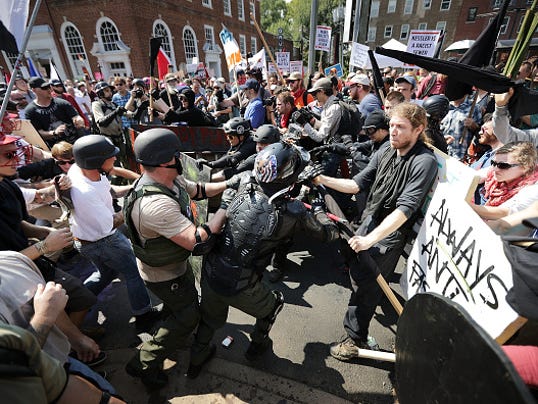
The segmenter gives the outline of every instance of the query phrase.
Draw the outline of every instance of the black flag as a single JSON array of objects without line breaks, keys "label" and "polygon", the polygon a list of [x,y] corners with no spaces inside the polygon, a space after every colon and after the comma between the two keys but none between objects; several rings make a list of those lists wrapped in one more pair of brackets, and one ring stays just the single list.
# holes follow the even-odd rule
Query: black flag
[{"label": "black flag", "polygon": [[386,94],[386,93],[382,76],[373,51],[372,50],[368,50],[368,54],[371,62],[375,88],[378,95],[381,96],[381,93],[385,98]]},{"label": "black flag", "polygon": [[150,38],[150,51],[149,55],[150,61],[150,77],[154,77],[155,64],[157,57],[163,38],[164,37],[158,37],[154,38]]},{"label": "black flag", "polygon": [[10,53],[18,54],[18,48],[16,40],[12,33],[7,29],[2,21],[0,21],[0,49]]}]

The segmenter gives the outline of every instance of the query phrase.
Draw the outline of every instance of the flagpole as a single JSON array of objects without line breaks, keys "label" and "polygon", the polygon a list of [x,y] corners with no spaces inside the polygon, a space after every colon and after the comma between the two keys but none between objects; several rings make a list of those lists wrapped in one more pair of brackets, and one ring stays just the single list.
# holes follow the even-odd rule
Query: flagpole
[{"label": "flagpole", "polygon": [[[250,17],[263,43],[267,53],[268,53],[271,60],[277,71],[277,74],[280,80],[282,85],[285,85],[286,83],[283,77],[282,73],[279,68],[267,43],[263,34],[256,20],[254,15],[250,12]],[[248,58],[247,60],[247,65],[248,63]]]},{"label": "flagpole", "polygon": [[4,96],[0,110],[0,127],[2,126],[1,122],[7,109],[10,94],[14,85],[16,77],[16,71],[20,69],[20,65],[30,37],[33,25],[34,25],[39,9],[42,0],[36,0],[35,6],[33,10],[28,24],[26,30],[21,48],[14,67],[13,72]]}]

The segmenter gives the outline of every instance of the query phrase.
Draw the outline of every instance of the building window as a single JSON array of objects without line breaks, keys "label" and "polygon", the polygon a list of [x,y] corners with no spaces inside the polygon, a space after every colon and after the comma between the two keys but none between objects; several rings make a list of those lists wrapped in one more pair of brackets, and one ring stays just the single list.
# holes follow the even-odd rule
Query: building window
[{"label": "building window", "polygon": [[526,15],[524,15],[520,17],[519,23],[517,29],[517,33],[519,33],[521,29],[525,16]]},{"label": "building window", "polygon": [[474,22],[476,19],[477,12],[478,8],[476,7],[471,7],[468,9],[467,20],[465,21],[470,22]]},{"label": "building window", "polygon": [[507,16],[503,18],[503,23],[500,28],[499,34],[502,35],[506,33],[510,22],[510,17]]},{"label": "building window", "polygon": [[423,0],[423,8],[425,9],[429,9],[431,8],[432,0]]},{"label": "building window", "polygon": [[202,0],[202,5],[205,7],[212,8],[212,5],[211,0]]},{"label": "building window", "polygon": [[377,27],[375,26],[370,26],[368,30],[368,36],[367,41],[370,42],[376,42]]},{"label": "building window", "polygon": [[229,16],[233,15],[232,14],[231,9],[231,0],[223,0],[223,5],[224,15]]},{"label": "building window", "polygon": [[414,5],[414,0],[405,0],[404,9],[404,14],[412,14]]},{"label": "building window", "polygon": [[389,0],[388,2],[387,13],[394,13],[396,11],[397,1],[398,0]]},{"label": "building window", "polygon": [[255,37],[251,37],[251,41],[250,42],[251,46],[251,50],[250,50],[253,55],[257,53],[258,52],[257,43],[257,38]]},{"label": "building window", "polygon": [[441,1],[440,10],[445,11],[450,9],[451,0],[443,0]]},{"label": "building window", "polygon": [[153,33],[154,37],[162,37],[161,47],[170,60],[173,66],[175,67],[175,55],[172,42],[172,36],[169,27],[161,20],[155,20],[153,28]]},{"label": "building window", "polygon": [[187,63],[192,63],[192,59],[198,57],[198,52],[196,38],[194,31],[189,27],[185,27],[183,33],[183,41],[185,50],[185,54]]},{"label": "building window", "polygon": [[15,53],[4,52],[3,50],[1,51],[3,55],[9,70],[13,70],[19,55]]},{"label": "building window", "polygon": [[418,28],[418,30],[427,30],[427,23],[423,22],[424,23],[419,23]]},{"label": "building window", "polygon": [[371,2],[370,17],[371,18],[376,18],[379,16],[380,2],[381,1],[375,0]]},{"label": "building window", "polygon": [[408,39],[410,27],[409,24],[402,24],[400,34],[400,40],[406,40]]},{"label": "building window", "polygon": [[104,20],[101,24],[99,30],[100,38],[104,48],[105,52],[116,51],[120,50],[120,49],[117,43],[119,42],[119,34],[117,29],[115,25],[112,21],[108,20]]},{"label": "building window", "polygon": [[214,50],[215,48],[214,28],[212,26],[204,25],[205,41],[205,49],[210,50]]},{"label": "building window", "polygon": [[438,23],[437,21],[436,28],[434,29],[444,32],[446,28],[446,21],[439,21]]},{"label": "building window", "polygon": [[75,76],[82,76],[85,74],[83,68],[89,69],[89,65],[87,56],[79,30],[71,23],[65,23],[62,27],[61,31],[62,35],[62,39],[67,53],[71,69]]},{"label": "building window", "polygon": [[250,13],[252,16],[252,18],[250,18],[250,23],[253,24],[254,24],[254,20],[256,17],[255,3],[254,2],[250,2],[249,5]]},{"label": "building window", "polygon": [[391,25],[386,25],[384,29],[384,38],[388,38],[392,37],[393,26]]},{"label": "building window", "polygon": [[241,54],[244,57],[246,57],[246,39],[245,35],[241,34],[239,36],[239,46]]},{"label": "building window", "polygon": [[245,19],[244,10],[244,0],[237,0],[238,14],[238,19],[242,21],[246,20]]}]

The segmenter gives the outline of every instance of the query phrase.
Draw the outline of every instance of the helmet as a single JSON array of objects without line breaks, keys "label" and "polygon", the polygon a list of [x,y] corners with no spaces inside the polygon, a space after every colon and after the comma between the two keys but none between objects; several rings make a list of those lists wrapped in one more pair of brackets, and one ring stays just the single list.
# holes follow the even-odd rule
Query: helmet
[{"label": "helmet", "polygon": [[175,133],[168,129],[162,128],[153,128],[145,131],[138,135],[134,143],[134,151],[137,163],[147,166],[157,166],[170,161],[180,149],[180,142],[178,137]]},{"label": "helmet", "polygon": [[223,128],[224,132],[228,134],[241,135],[248,135],[249,131],[251,130],[251,126],[250,121],[240,117],[235,117],[224,123]]},{"label": "helmet", "polygon": [[449,99],[444,95],[434,95],[429,97],[424,101],[422,105],[425,110],[430,118],[437,120],[441,120],[445,117],[449,110]]},{"label": "helmet", "polygon": [[96,93],[99,97],[103,97],[104,93],[104,91],[106,88],[110,88],[109,84],[108,83],[104,81],[100,81],[95,85],[94,89]]},{"label": "helmet", "polygon": [[137,78],[132,81],[132,85],[135,86],[135,85],[139,86],[143,88],[146,88],[146,84],[143,79]]},{"label": "helmet", "polygon": [[301,147],[295,146],[288,143],[279,142],[269,145],[256,155],[254,167],[254,175],[257,181],[262,187],[265,185],[276,185],[280,189],[288,187],[294,183],[309,161],[310,157],[309,153]]},{"label": "helmet", "polygon": [[255,142],[266,144],[270,144],[278,142],[280,139],[280,133],[277,127],[273,125],[268,124],[264,124],[257,128],[257,130],[253,133],[252,138]]},{"label": "helmet", "polygon": [[73,146],[73,154],[76,164],[83,169],[100,169],[104,162],[111,157],[116,156],[119,152],[119,148],[115,146],[107,137],[100,135],[87,135],[78,139]]}]

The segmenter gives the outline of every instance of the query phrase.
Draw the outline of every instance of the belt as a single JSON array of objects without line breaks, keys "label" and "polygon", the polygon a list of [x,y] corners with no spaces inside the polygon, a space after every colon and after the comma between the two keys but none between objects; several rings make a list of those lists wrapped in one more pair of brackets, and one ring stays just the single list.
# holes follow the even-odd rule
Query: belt
[{"label": "belt", "polygon": [[82,245],[86,245],[94,242],[91,241],[85,240],[83,240],[78,238],[74,238],[75,241],[77,241]]}]

